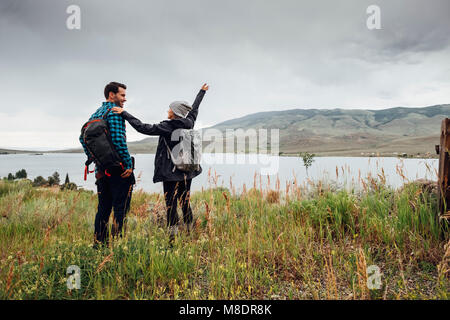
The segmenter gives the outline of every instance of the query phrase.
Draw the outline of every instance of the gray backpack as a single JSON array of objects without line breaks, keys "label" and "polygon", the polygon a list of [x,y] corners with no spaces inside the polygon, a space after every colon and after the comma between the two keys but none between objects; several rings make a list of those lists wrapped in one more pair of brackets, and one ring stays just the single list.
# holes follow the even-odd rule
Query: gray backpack
[{"label": "gray backpack", "polygon": [[[170,157],[174,165],[173,172],[177,169],[184,172],[191,172],[200,170],[201,155],[202,147],[202,141],[201,137],[200,132],[193,129],[177,129],[172,134],[172,139],[181,141],[171,150],[165,138],[163,138],[166,145],[168,154],[168,158]],[[173,135],[175,134],[175,139],[174,139]]]}]

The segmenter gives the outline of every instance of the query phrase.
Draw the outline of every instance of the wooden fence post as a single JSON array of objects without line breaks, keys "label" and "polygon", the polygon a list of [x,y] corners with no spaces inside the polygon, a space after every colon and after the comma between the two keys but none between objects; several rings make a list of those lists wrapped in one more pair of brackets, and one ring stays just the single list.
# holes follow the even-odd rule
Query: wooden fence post
[{"label": "wooden fence post", "polygon": [[442,122],[441,129],[441,133],[439,151],[438,193],[439,203],[440,218],[450,220],[450,118],[445,118]]}]

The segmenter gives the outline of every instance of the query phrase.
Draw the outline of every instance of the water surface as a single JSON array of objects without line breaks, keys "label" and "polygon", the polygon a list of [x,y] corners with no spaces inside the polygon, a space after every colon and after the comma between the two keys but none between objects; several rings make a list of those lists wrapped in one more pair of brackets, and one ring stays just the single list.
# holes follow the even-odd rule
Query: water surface
[{"label": "water surface", "polygon": [[[260,183],[264,189],[269,185],[274,189],[278,178],[281,190],[286,189],[286,184],[292,184],[296,180],[298,184],[306,183],[307,179],[335,181],[340,185],[358,184],[359,177],[365,177],[369,174],[375,177],[384,173],[386,183],[394,187],[400,187],[406,179],[413,180],[422,178],[435,180],[438,167],[438,159],[405,159],[389,157],[317,157],[307,173],[301,158],[295,157],[265,157],[265,163],[250,163],[249,155],[219,154],[203,154],[202,161],[203,173],[194,179],[191,188],[195,191],[217,186],[234,187],[236,192],[240,192],[244,183],[248,189],[256,185],[259,189]],[[0,155],[0,177],[4,177],[21,169],[25,169],[28,174],[28,178],[33,179],[40,175],[46,178],[56,171],[60,174],[61,181],[63,183],[67,172],[71,181],[86,189],[96,190],[94,174],[89,175],[87,181],[83,180],[86,155],[82,154],[57,153],[53,154],[34,155],[28,154],[16,154]],[[162,192],[162,183],[152,183],[154,167],[154,154],[136,154],[136,175],[138,179],[136,187],[148,192]],[[277,169],[273,175],[261,175],[261,171],[269,167],[268,162]],[[224,163],[213,163],[212,159],[222,159]]]}]

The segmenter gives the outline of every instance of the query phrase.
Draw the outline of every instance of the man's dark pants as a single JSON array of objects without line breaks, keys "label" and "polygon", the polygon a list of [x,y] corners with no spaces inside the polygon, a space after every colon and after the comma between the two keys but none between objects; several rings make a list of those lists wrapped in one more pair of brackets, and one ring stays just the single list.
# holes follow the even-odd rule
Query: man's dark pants
[{"label": "man's dark pants", "polygon": [[129,211],[133,187],[135,180],[133,172],[129,178],[123,178],[118,175],[109,177],[105,176],[101,177],[96,181],[98,197],[98,210],[95,219],[95,240],[102,243],[108,243],[109,235],[108,221],[111,213],[112,208],[114,208],[114,217],[111,232],[112,236],[115,237],[122,234],[122,229],[127,211]]}]

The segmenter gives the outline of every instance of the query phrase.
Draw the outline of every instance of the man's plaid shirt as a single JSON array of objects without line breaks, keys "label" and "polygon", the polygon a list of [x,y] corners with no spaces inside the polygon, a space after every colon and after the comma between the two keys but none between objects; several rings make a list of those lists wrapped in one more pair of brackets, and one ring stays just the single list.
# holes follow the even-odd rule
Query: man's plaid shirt
[{"label": "man's plaid shirt", "polygon": [[[132,169],[132,161],[127,147],[126,140],[126,131],[125,120],[121,116],[110,111],[110,112],[106,118],[109,126],[112,141],[114,145],[115,149],[121,158],[125,169]],[[89,120],[95,119],[102,118],[105,113],[112,108],[116,106],[113,102],[103,102],[102,106],[91,116]],[[82,135],[80,135],[79,139],[88,158],[90,158],[89,153],[84,143]]]}]

